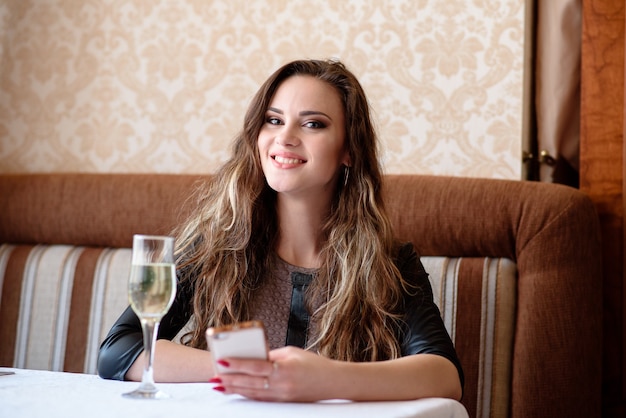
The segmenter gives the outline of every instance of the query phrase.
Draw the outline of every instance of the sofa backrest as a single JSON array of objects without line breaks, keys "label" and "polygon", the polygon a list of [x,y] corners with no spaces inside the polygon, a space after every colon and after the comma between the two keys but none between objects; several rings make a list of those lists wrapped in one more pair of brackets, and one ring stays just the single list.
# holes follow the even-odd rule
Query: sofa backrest
[{"label": "sofa backrest", "polygon": [[[600,407],[600,376],[601,288],[598,223],[592,203],[581,192],[563,186],[511,181],[406,175],[387,177],[385,193],[387,208],[400,239],[413,242],[423,257],[445,322],[455,342],[467,377],[463,402],[472,416],[594,416]],[[132,235],[136,233],[166,234],[185,217],[188,199],[197,182],[209,177],[182,175],[56,175],[0,175],[0,244],[0,290],[0,365],[94,372],[97,347],[110,326],[126,305],[125,288]]]}]

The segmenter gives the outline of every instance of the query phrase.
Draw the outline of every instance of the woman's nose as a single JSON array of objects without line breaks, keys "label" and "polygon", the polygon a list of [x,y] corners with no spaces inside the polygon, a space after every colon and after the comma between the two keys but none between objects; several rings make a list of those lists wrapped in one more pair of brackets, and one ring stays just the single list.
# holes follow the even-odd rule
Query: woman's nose
[{"label": "woman's nose", "polygon": [[282,129],[276,134],[275,141],[278,144],[284,146],[295,146],[299,144],[300,140],[295,127],[288,125],[283,125],[283,129]]}]

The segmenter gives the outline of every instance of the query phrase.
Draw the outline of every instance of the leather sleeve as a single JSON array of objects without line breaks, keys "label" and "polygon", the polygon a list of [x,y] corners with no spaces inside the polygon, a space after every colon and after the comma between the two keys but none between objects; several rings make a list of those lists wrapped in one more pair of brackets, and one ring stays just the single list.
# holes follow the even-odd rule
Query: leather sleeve
[{"label": "leather sleeve", "polygon": [[[143,350],[143,336],[140,320],[129,306],[116,321],[100,346],[98,360],[98,373],[100,377],[107,379],[124,380],[128,370]],[[173,339],[185,325],[191,316],[190,309],[192,305],[191,293],[186,287],[179,284],[177,288],[177,294],[171,308],[161,321],[157,335],[157,339]]]},{"label": "leather sleeve", "polygon": [[402,341],[402,355],[409,355],[426,353],[439,355],[448,359],[457,367],[462,388],[464,384],[464,374],[453,343],[445,327],[438,308],[434,302],[432,290],[428,275],[423,266],[416,251],[411,243],[402,244],[399,252],[397,265],[403,277],[412,287],[411,294],[405,294],[404,309],[405,314]]}]

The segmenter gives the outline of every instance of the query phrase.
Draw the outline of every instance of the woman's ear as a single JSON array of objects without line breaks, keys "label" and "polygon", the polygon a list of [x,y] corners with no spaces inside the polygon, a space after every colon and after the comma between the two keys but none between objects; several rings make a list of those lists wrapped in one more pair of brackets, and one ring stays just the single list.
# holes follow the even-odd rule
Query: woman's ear
[{"label": "woman's ear", "polygon": [[351,167],[352,165],[351,158],[348,150],[345,150],[342,158],[341,161],[342,164],[347,167]]}]

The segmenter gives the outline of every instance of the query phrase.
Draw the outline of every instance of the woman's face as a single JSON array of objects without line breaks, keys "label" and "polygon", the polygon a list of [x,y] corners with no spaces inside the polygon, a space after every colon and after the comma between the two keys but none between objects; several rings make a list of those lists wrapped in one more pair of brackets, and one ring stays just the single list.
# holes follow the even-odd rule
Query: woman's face
[{"label": "woman's face", "polygon": [[345,141],[345,118],[342,102],[336,90],[327,83],[310,76],[298,76],[289,77],[279,86],[266,111],[265,120],[258,137],[258,147],[262,168],[269,186],[277,192],[295,195],[318,196],[319,193],[330,195],[334,190],[341,165],[350,165],[350,160]]}]

